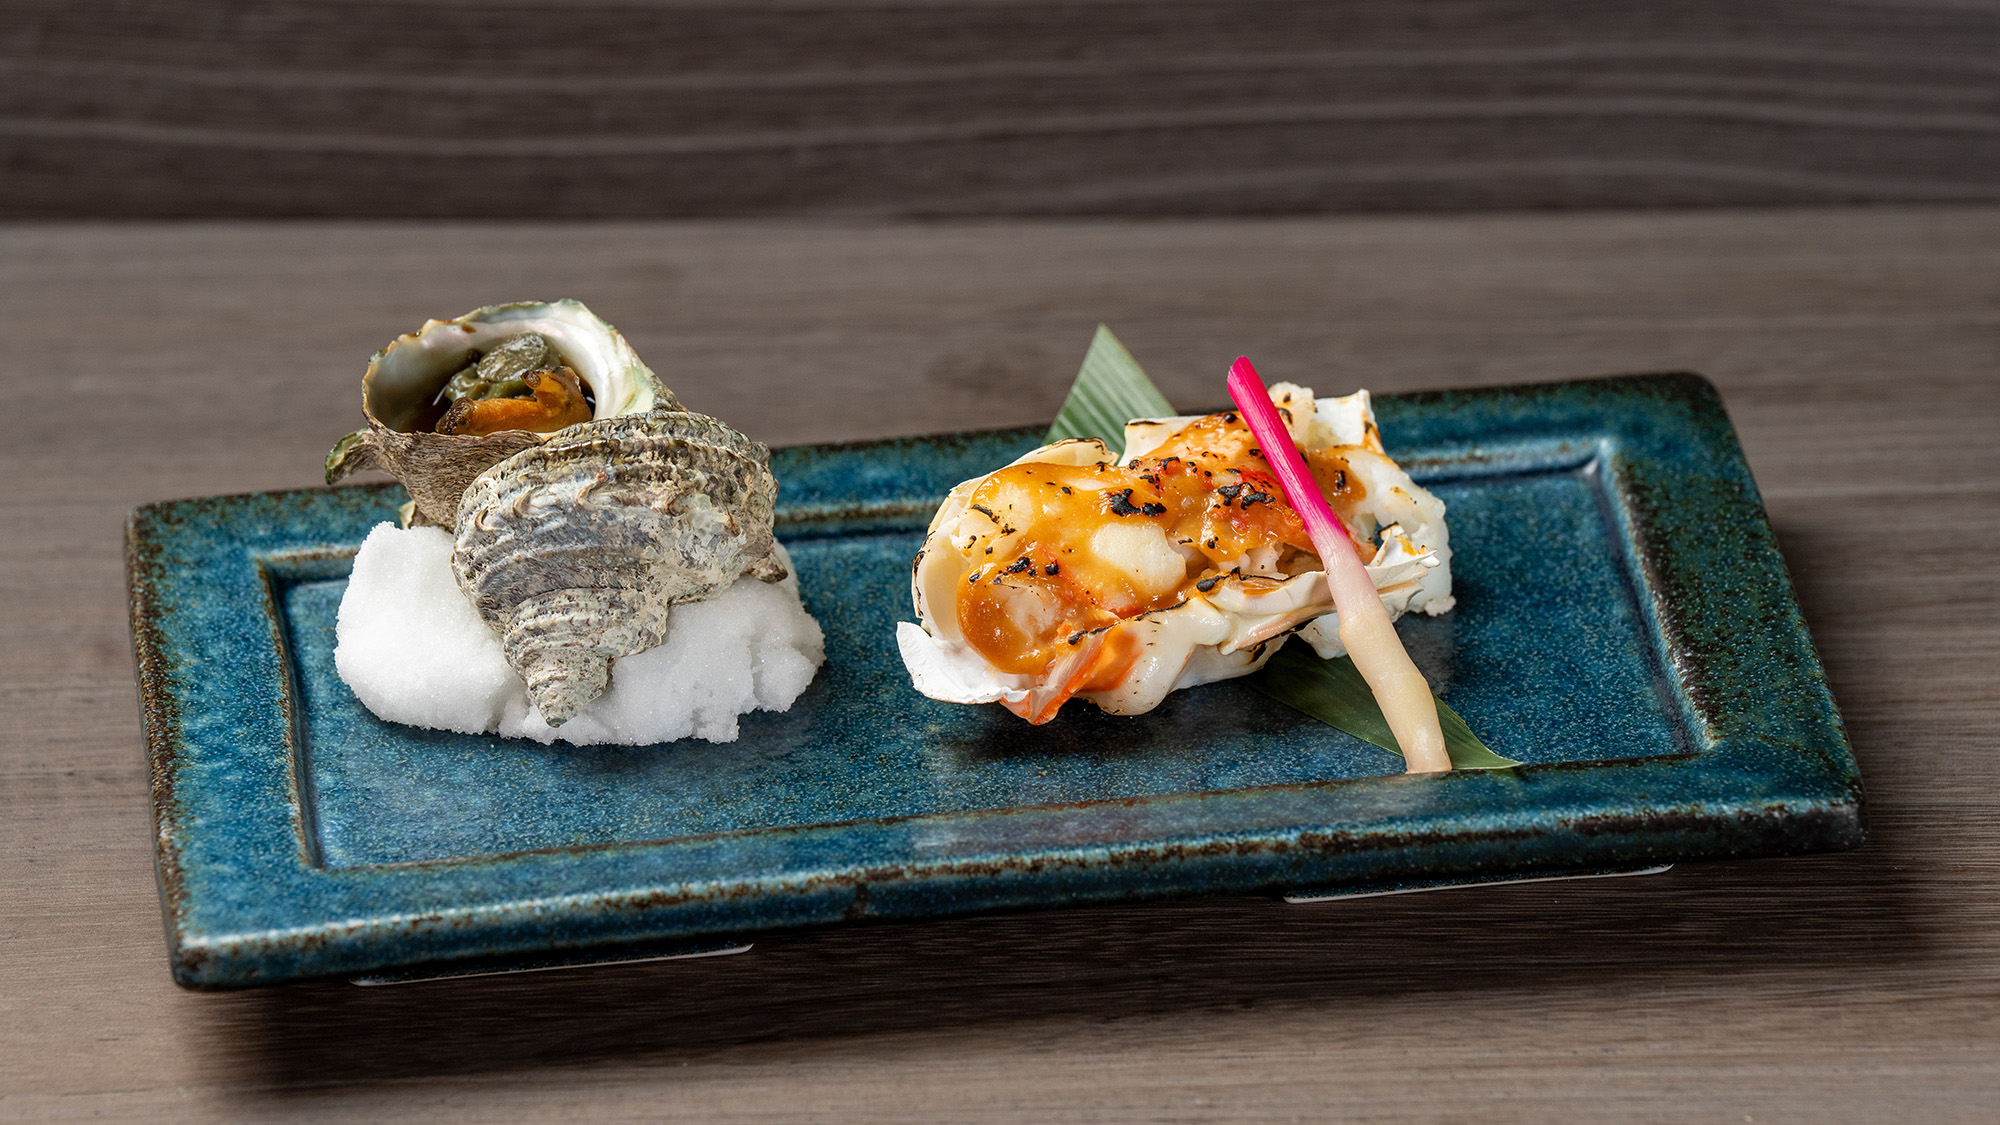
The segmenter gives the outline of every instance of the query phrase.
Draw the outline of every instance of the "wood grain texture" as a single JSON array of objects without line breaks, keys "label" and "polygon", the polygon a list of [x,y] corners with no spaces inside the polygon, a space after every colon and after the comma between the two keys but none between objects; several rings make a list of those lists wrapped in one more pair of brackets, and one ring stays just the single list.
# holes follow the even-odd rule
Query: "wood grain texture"
[{"label": "wood grain texture", "polygon": [[[408,224],[46,226],[0,229],[0,395],[11,423],[0,449],[0,845],[0,1119],[438,1121],[1179,1121],[1416,1120],[1987,1121],[2000,1097],[2000,595],[1993,564],[2000,536],[2000,208],[1738,214],[892,226],[785,223],[595,226]],[[119,556],[124,511],[150,499],[315,484],[323,449],[353,424],[364,357],[423,318],[526,295],[577,295],[614,321],[687,400],[776,443],[851,438],[1046,419],[1056,407],[1096,322],[1107,320],[1182,406],[1217,402],[1227,360],[1247,350],[1269,377],[1390,391],[1683,368],[1712,376],[1739,426],[1863,766],[1873,840],[1852,854],[1683,867],[1657,877],[1468,890],[1307,907],[1233,900],[830,929],[771,938],[743,957],[366,990],[326,983],[223,996],[178,992],[165,973]]]},{"label": "wood grain texture", "polygon": [[1552,207],[2000,200],[2000,7],[1954,0],[1365,0],[1361,2],[1170,0],[684,2],[677,0],[11,0],[0,15],[0,216],[680,217],[714,215],[1226,214]]}]

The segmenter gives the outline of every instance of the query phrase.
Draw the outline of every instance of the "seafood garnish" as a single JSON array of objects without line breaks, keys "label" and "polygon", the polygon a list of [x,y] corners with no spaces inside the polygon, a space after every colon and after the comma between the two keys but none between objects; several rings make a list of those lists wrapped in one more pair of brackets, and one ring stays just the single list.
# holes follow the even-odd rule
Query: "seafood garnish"
[{"label": "seafood garnish", "polygon": [[[913,569],[912,600],[921,624],[898,624],[899,650],[918,690],[936,699],[965,703],[998,702],[1032,723],[1045,723],[1072,697],[1081,697],[1116,715],[1152,710],[1172,690],[1252,673],[1295,631],[1326,658],[1344,653],[1326,577],[1298,515],[1287,503],[1248,427],[1233,413],[1130,422],[1118,457],[1094,438],[1055,442],[952,490],[935,516]],[[1276,384],[1270,392],[1336,515],[1367,561],[1367,571],[1389,613],[1443,613],[1453,606],[1444,506],[1384,454],[1367,392],[1324,400],[1292,384]]]}]

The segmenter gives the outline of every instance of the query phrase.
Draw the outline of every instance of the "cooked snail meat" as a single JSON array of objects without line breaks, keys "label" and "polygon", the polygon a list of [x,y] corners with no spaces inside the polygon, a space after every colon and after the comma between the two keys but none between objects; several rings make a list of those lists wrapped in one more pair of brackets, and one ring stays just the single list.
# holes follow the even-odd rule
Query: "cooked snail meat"
[{"label": "cooked snail meat", "polygon": [[518,380],[534,397],[459,398],[436,425],[439,434],[483,436],[510,430],[550,433],[591,420],[591,411],[575,372],[566,366],[524,371]]}]

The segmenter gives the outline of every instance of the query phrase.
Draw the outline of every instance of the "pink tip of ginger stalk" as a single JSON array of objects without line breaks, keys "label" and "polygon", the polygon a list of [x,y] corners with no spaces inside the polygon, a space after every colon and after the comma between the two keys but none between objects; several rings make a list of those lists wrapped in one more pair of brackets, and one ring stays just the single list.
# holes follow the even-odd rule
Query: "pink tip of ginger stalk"
[{"label": "pink tip of ginger stalk", "polygon": [[1339,633],[1358,669],[1369,684],[1403,752],[1408,772],[1436,772],[1450,769],[1433,696],[1425,680],[1409,658],[1355,548],[1304,463],[1284,421],[1247,357],[1237,358],[1226,380],[1230,394],[1259,444],[1291,506],[1299,513],[1323,566],[1340,620]]}]

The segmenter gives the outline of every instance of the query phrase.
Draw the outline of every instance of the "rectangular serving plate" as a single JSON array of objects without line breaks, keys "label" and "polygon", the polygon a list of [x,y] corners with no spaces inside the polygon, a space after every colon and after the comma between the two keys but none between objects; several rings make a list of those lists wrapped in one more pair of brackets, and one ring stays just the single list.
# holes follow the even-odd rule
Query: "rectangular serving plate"
[{"label": "rectangular serving plate", "polygon": [[1759,498],[1717,394],[1698,376],[1664,375],[1378,398],[1389,451],[1449,504],[1458,609],[1400,624],[1408,647],[1442,697],[1519,769],[1403,777],[1399,759],[1230,682],[1174,694],[1151,715],[1115,719],[1079,703],[1037,729],[996,708],[939,704],[912,691],[895,649],[894,623],[909,618],[908,564],[946,490],[1033,447],[1040,431],[1021,429],[776,450],[779,527],[827,640],[827,664],[791,711],[744,716],[738,742],[582,748],[424,730],[380,722],[359,705],[332,671],[333,622],[354,550],[405,498],[393,485],[184,500],[135,510],[127,532],[132,624],[157,826],[157,865],[174,979],[191,988],[236,988],[313,977],[442,975],[723,949],[775,928],[1025,907],[1251,893],[1320,897],[1854,847],[1862,841],[1860,777]]}]

